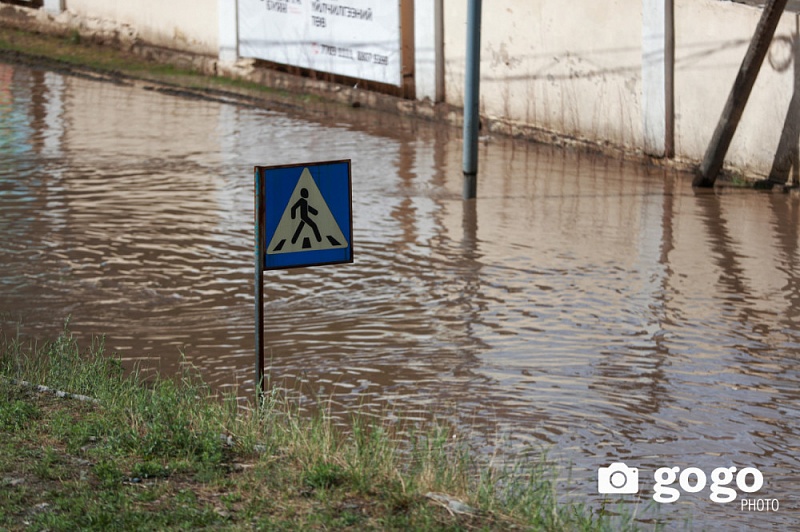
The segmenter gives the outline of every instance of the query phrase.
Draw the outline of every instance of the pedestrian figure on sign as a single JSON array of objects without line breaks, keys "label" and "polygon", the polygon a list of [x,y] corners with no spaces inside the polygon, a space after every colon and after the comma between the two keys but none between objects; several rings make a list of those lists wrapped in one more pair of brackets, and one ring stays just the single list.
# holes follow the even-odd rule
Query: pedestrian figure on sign
[{"label": "pedestrian figure on sign", "polygon": [[294,204],[291,209],[291,218],[296,220],[297,214],[297,210],[299,210],[300,223],[297,228],[291,240],[292,244],[296,243],[305,225],[308,225],[313,231],[317,242],[321,242],[322,238],[316,223],[309,217],[309,214],[316,216],[319,212],[308,204],[307,200],[309,193],[306,188],[302,188],[300,192],[301,196]]}]

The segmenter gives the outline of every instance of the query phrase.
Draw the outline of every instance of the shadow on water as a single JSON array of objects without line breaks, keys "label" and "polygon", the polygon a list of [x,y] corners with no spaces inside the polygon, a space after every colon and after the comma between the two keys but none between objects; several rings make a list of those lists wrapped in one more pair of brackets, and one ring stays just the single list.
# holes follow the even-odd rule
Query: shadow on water
[{"label": "shadow on water", "polygon": [[794,266],[798,253],[798,195],[725,189],[694,194],[688,177],[589,155],[500,139],[482,142],[478,201],[461,200],[461,144],[451,130],[405,118],[340,108],[315,108],[311,114],[288,114],[172,95],[0,64],[0,310],[4,331],[21,322],[27,335],[54,336],[70,315],[77,335],[106,334],[107,344],[127,361],[167,375],[176,373],[184,355],[214,387],[249,397],[253,391],[253,166],[351,158],[353,163],[355,263],[349,265],[270,272],[265,275],[267,355],[271,380],[295,391],[302,406],[324,399],[338,416],[354,410],[412,422],[436,415],[487,454],[530,446],[551,447],[551,457],[571,465],[570,496],[598,507],[597,468],[622,460],[640,470],[640,495],[619,499],[645,508],[653,493],[653,472],[660,467],[758,467],[767,480],[759,495],[781,499],[780,512],[752,514],[709,501],[709,488],[655,509],[665,519],[712,527],[720,522],[787,525],[799,516],[791,487],[798,485],[798,282]]}]

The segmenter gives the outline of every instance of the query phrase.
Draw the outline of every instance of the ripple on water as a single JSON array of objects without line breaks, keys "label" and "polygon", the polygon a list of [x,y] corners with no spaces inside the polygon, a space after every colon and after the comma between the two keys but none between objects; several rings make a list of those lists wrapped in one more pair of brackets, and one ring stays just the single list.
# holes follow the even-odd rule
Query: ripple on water
[{"label": "ripple on water", "polygon": [[[595,505],[597,468],[621,459],[640,468],[643,479],[661,466],[755,466],[769,479],[764,497],[781,497],[787,512],[758,517],[779,527],[792,522],[790,489],[797,481],[798,365],[796,253],[798,196],[739,193],[694,194],[688,179],[583,154],[495,139],[482,146],[478,201],[461,201],[461,142],[447,130],[386,115],[336,110],[305,116],[263,111],[0,65],[0,73],[13,69],[13,82],[0,97],[0,312],[4,331],[20,319],[29,334],[55,335],[69,315],[77,335],[101,333],[127,363],[172,375],[186,357],[212,385],[250,397],[253,381],[253,166],[352,158],[355,263],[343,266],[270,272],[265,277],[265,327],[270,378],[293,391],[305,409],[323,397],[337,414],[356,409],[391,422],[423,423],[435,415],[485,453],[545,445],[572,467],[572,494]],[[705,493],[660,511],[662,516],[703,526],[743,518],[736,510],[709,503]]]}]

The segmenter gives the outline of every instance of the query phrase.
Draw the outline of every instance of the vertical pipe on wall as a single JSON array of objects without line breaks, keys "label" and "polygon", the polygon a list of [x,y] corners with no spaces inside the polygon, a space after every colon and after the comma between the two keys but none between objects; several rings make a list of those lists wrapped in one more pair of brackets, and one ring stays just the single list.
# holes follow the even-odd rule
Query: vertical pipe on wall
[{"label": "vertical pipe on wall", "polygon": [[423,100],[428,99],[432,102],[443,102],[445,98],[444,89],[444,41],[443,0],[428,0],[422,1],[416,0],[413,5],[414,69],[413,69],[415,93],[416,99]]},{"label": "vertical pipe on wall", "polygon": [[218,10],[218,57],[220,62],[231,64],[236,62],[238,58],[238,25],[237,0],[218,0],[217,4]]},{"label": "vertical pipe on wall", "polygon": [[659,157],[669,157],[673,155],[674,119],[673,71],[674,67],[674,45],[673,0],[642,0],[642,109],[644,149],[647,154]]},{"label": "vertical pipe on wall", "polygon": [[417,74],[416,70],[417,66],[416,56],[417,50],[417,43],[416,34],[418,30],[415,17],[417,9],[414,0],[400,0],[400,15],[401,55],[401,64],[402,98],[415,99],[417,96]]},{"label": "vertical pipe on wall", "polygon": [[465,77],[464,115],[463,140],[463,162],[464,184],[463,193],[464,199],[471,199],[476,197],[477,184],[479,111],[480,44],[481,8],[481,0],[469,0],[467,18],[466,70]]},{"label": "vertical pipe on wall", "polygon": [[445,99],[445,94],[444,77],[445,73],[444,62],[444,23],[443,0],[434,0],[434,31],[435,35],[434,48],[435,65],[434,69],[435,73],[435,93],[434,102],[443,102]]},{"label": "vertical pipe on wall", "polygon": [[675,53],[674,1],[674,0],[665,0],[665,42],[664,46],[665,64],[665,139],[664,143],[665,153],[665,157],[673,157],[675,153],[674,133],[675,129],[674,79]]}]

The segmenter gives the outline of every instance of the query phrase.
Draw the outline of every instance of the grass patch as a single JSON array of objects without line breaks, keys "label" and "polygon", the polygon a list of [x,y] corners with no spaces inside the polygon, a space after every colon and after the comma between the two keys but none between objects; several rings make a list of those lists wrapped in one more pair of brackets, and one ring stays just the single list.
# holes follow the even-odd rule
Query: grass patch
[{"label": "grass patch", "polygon": [[76,30],[63,37],[52,36],[8,28],[0,28],[0,51],[26,55],[32,57],[48,58],[69,65],[99,71],[137,73],[152,72],[156,74],[177,75],[181,74],[188,75],[197,74],[187,69],[179,69],[173,66],[156,64],[146,61],[138,56],[108,47],[84,43]]},{"label": "grass patch", "polygon": [[87,42],[74,30],[64,37],[53,36],[0,27],[0,59],[33,64],[42,64],[54,70],[83,72],[90,71],[113,77],[137,79],[186,88],[198,91],[232,93],[258,99],[267,99],[275,103],[280,102],[300,104],[323,101],[318,97],[272,88],[255,82],[224,76],[210,76],[191,68],[148,60],[135,53]]},{"label": "grass patch", "polygon": [[[452,439],[448,431],[437,427],[402,438],[386,425],[354,415],[348,432],[337,428],[326,413],[306,418],[276,389],[271,389],[257,409],[240,409],[234,397],[216,397],[197,375],[188,370],[176,378],[143,380],[136,371],[125,373],[119,361],[106,355],[102,338],[82,348],[67,329],[52,342],[24,343],[17,338],[1,338],[0,360],[0,529],[101,530],[109,529],[192,529],[199,528],[291,530],[320,529],[355,530],[634,530],[632,518],[597,515],[584,505],[560,503],[556,497],[555,476],[544,458],[532,465],[493,469]],[[37,392],[19,382],[26,381],[97,399],[94,403]]]}]

